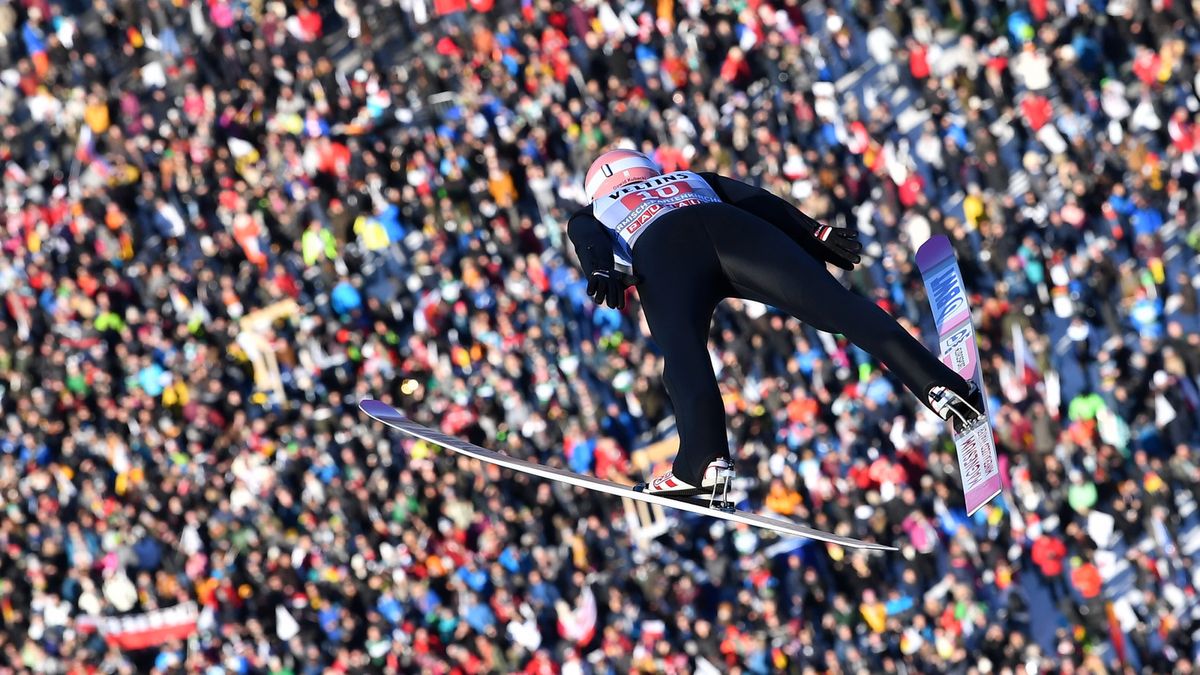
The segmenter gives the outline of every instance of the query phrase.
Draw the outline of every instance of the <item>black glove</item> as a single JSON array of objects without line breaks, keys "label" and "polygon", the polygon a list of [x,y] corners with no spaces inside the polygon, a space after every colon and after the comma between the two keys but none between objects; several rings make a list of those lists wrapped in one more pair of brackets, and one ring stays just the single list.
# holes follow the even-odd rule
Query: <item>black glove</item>
[{"label": "black glove", "polygon": [[862,249],[862,245],[858,240],[858,234],[857,230],[846,228],[838,228],[826,225],[822,225],[808,217],[813,226],[812,235],[820,243],[819,255],[825,261],[848,271],[853,270],[855,264],[861,261],[859,253]]},{"label": "black glove", "polygon": [[570,219],[568,226],[568,234],[574,247],[587,281],[586,293],[598,304],[606,304],[615,309],[623,309],[625,305],[625,289],[627,284],[616,268],[612,245],[611,235],[605,227],[588,214]]},{"label": "black glove", "polygon": [[625,305],[625,285],[617,277],[616,273],[611,270],[596,270],[589,275],[586,292],[596,303],[602,305],[607,302],[608,306],[615,309],[623,309]]}]

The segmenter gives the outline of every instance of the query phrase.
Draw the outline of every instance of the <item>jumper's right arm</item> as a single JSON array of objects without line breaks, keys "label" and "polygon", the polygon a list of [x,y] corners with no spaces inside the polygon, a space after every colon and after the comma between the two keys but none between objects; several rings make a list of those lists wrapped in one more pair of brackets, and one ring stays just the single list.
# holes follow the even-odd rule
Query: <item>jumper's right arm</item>
[{"label": "jumper's right arm", "polygon": [[587,282],[587,293],[598,304],[607,303],[611,308],[622,309],[625,303],[625,288],[615,268],[612,239],[606,227],[593,216],[588,209],[573,215],[568,224],[568,235],[573,245]]}]

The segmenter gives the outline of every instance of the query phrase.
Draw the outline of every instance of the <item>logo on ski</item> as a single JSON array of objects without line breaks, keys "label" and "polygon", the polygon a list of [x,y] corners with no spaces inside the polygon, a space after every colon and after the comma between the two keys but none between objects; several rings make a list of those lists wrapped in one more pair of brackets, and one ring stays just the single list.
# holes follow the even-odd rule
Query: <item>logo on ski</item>
[{"label": "logo on ski", "polygon": [[973,345],[968,341],[974,337],[972,329],[969,324],[943,337],[940,342],[940,348],[943,362],[953,370],[966,379],[972,379],[975,367],[973,356],[974,352]]},{"label": "logo on ski", "polygon": [[961,474],[965,492],[969,493],[978,488],[988,478],[997,472],[997,468],[989,451],[988,442],[992,431],[986,422],[980,421],[967,430],[961,437],[961,443],[958,447],[958,457],[961,467]]},{"label": "logo on ski", "polygon": [[947,265],[940,270],[936,271],[927,284],[931,304],[934,309],[936,322],[940,331],[944,325],[957,323],[965,315],[969,316],[964,286],[958,273],[957,265]]}]

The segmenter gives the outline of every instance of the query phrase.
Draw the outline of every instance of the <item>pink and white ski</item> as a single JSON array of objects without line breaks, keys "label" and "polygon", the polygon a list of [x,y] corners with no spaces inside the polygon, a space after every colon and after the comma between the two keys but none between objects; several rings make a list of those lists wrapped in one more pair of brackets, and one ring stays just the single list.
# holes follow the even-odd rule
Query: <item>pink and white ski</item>
[{"label": "pink and white ski", "polygon": [[[916,260],[924,281],[939,335],[940,355],[943,362],[965,379],[973,380],[981,391],[985,391],[970,306],[960,269],[948,237],[939,235],[929,239],[917,251]],[[987,413],[961,433],[950,430],[957,449],[961,476],[968,515],[973,514],[1001,492],[1002,485],[993,433]]]}]

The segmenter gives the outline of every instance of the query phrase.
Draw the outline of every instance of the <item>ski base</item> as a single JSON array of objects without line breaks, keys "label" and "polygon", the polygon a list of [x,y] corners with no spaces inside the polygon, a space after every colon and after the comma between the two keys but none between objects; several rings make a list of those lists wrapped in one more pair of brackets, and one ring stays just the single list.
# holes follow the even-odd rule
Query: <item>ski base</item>
[{"label": "ski base", "polygon": [[897,551],[895,547],[864,541],[811,528],[779,519],[733,509],[729,511],[713,508],[692,498],[679,497],[675,498],[635,491],[632,487],[603,479],[543,465],[496,452],[444,434],[413,421],[389,405],[376,400],[364,399],[358,404],[361,411],[373,419],[401,432],[462,455],[505,468],[595,491],[770,530],[781,534],[839,545],[847,548],[872,551]]}]

